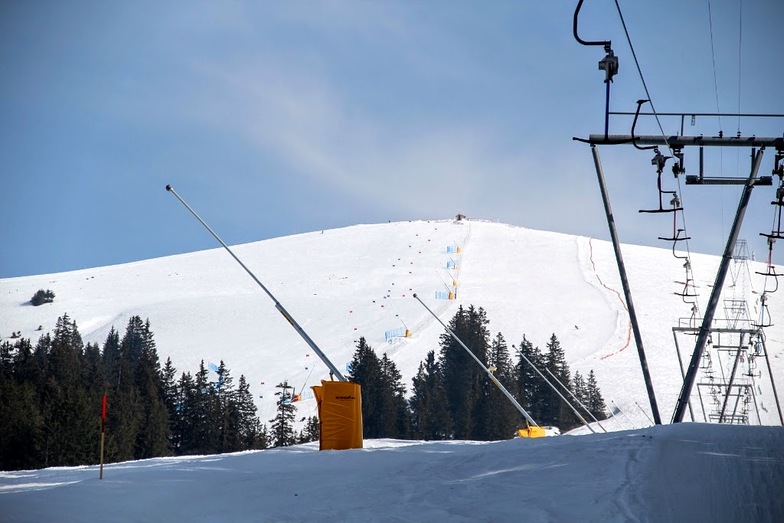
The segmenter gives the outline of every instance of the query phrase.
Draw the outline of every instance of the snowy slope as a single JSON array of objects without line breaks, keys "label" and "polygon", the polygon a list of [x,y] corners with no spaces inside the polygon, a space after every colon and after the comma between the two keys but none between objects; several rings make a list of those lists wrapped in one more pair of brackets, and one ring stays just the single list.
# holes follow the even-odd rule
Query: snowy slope
[{"label": "snowy slope", "polygon": [[[412,296],[415,292],[447,323],[461,304],[485,307],[492,335],[501,331],[510,347],[519,343],[524,335],[542,350],[553,332],[563,345],[572,371],[595,371],[605,399],[625,414],[607,428],[628,428],[649,425],[650,408],[626,311],[611,245],[604,241],[487,222],[442,220],[363,225],[309,233],[236,246],[234,250],[340,370],[351,359],[357,339],[363,335],[379,354],[386,351],[401,369],[406,387],[428,350],[437,350],[443,329]],[[0,336],[7,340],[15,330],[36,342],[41,332],[51,330],[64,312],[77,321],[83,340],[103,344],[112,325],[122,334],[131,315],[149,318],[162,361],[169,356],[179,371],[195,372],[201,359],[207,364],[223,360],[236,378],[242,373],[249,379],[264,422],[273,416],[275,385],[285,379],[304,391],[306,400],[299,404],[299,416],[315,415],[315,404],[308,387],[328,377],[328,370],[274,307],[273,303],[223,248],[81,271],[0,280]],[[670,250],[626,245],[623,250],[661,417],[669,421],[682,383],[671,329],[681,317],[690,317],[690,307],[679,295],[685,271]],[[784,321],[784,291],[770,295],[768,303],[775,325],[767,329],[767,346],[778,391],[784,393]],[[692,255],[693,268],[703,310],[715,275],[718,256]],[[757,381],[760,416],[764,425],[779,425],[766,370]],[[762,284],[763,263],[749,261],[748,282],[743,285],[753,319],[760,313],[754,309]],[[52,289],[57,296],[52,304],[33,308],[28,302],[37,289]],[[437,293],[444,294],[458,284],[456,300],[436,299]],[[409,328],[411,337],[384,337]],[[694,346],[681,346],[686,363]]]},{"label": "snowy slope", "polygon": [[559,521],[612,522],[683,521],[696,522],[771,522],[784,520],[784,428],[684,423],[587,436],[512,440],[488,443],[369,440],[364,449],[318,452],[316,444],[234,454],[155,459],[106,465],[102,482],[97,466],[0,473],[0,519],[6,522],[76,521],[303,522],[441,522]]}]

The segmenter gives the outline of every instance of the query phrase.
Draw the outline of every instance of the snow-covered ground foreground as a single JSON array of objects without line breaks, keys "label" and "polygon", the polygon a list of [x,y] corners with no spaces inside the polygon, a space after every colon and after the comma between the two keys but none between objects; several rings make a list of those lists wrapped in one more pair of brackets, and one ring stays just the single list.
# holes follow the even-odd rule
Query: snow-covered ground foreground
[{"label": "snow-covered ground foreground", "polygon": [[100,481],[98,466],[0,473],[0,520],[5,522],[176,521],[200,522],[287,521],[376,521],[421,522],[542,521],[627,522],[631,521],[746,522],[784,522],[784,428],[684,423],[614,433],[491,442],[416,442],[392,440],[367,440],[365,449],[318,452],[316,444],[226,455],[155,459],[107,465]]}]

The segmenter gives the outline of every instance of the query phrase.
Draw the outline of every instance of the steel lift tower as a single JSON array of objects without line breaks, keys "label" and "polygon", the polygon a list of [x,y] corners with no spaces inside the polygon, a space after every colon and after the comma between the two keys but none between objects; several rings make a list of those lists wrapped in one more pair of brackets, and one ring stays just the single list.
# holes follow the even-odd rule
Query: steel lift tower
[{"label": "steel lift tower", "polygon": [[[784,203],[784,133],[778,137],[738,136],[726,137],[720,132],[718,136],[686,136],[683,132],[683,122],[688,117],[694,118],[698,113],[642,113],[640,108],[650,100],[638,100],[636,112],[610,112],[610,86],[620,66],[609,41],[585,41],[578,34],[578,19],[583,0],[579,0],[573,17],[573,31],[575,39],[582,45],[603,47],[606,55],[598,64],[598,69],[604,72],[606,88],[604,133],[573,139],[590,145],[607,221],[644,378],[655,423],[661,422],[623,259],[604,174],[597,146],[631,145],[640,150],[651,150],[654,154],[651,164],[656,168],[659,197],[659,208],[639,211],[646,213],[676,213],[683,210],[676,191],[662,191],[662,178],[667,160],[673,159],[672,172],[676,178],[685,174],[686,185],[743,185],[742,192],[701,323],[695,330],[696,341],[688,366],[683,375],[683,383],[672,418],[673,423],[682,422],[706,345],[712,337],[714,318],[745,214],[754,188],[773,184],[773,176],[759,176],[760,167],[765,149],[776,150],[773,173],[779,176],[780,187],[777,193],[779,218],[779,227],[767,236],[772,249],[772,240],[784,237],[780,217],[781,207]],[[703,159],[704,149],[714,147],[746,148],[750,150],[751,164],[748,176],[735,178],[705,176]],[[681,130],[679,135],[666,135],[662,129],[661,135],[635,135],[635,127],[640,116],[673,116],[681,117]],[[634,116],[629,135],[608,134],[610,117],[616,115]],[[699,156],[699,170],[697,174],[687,175],[684,163],[685,151],[689,148],[697,149]],[[767,118],[784,118],[784,115],[712,113],[699,113],[703,116],[723,116]],[[672,238],[660,238],[674,242],[689,239],[680,235],[683,230],[675,230]],[[665,206],[664,195],[671,196],[670,207]],[[670,156],[662,155],[660,148],[669,150]],[[722,417],[726,416],[727,409],[725,405]],[[778,276],[773,269],[774,279]]]}]

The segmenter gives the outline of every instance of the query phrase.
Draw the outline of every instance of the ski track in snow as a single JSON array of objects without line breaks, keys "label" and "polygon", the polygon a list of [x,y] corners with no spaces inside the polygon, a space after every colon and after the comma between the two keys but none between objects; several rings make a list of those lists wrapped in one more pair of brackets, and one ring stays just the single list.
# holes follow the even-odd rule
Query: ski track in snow
[{"label": "ski track in snow", "polygon": [[644,462],[644,456],[650,453],[650,440],[650,436],[643,431],[639,434],[628,435],[627,438],[640,438],[644,442],[634,441],[637,445],[632,444],[631,440],[627,439],[628,447],[625,451],[629,457],[625,467],[625,478],[615,497],[618,505],[625,521],[640,522],[639,514],[650,514],[650,507],[646,498],[639,490],[640,477],[645,473]]},{"label": "ski track in snow", "polygon": [[593,238],[588,238],[589,259],[591,266],[591,275],[586,274],[586,281],[592,284],[596,280],[601,287],[613,295],[621,306],[620,310],[616,305],[614,300],[608,300],[608,305],[616,311],[618,328],[621,329],[624,324],[626,328],[626,338],[624,344],[618,349],[600,356],[600,359],[605,359],[624,351],[631,344],[632,330],[631,322],[628,318],[628,308],[625,300],[619,291],[609,286],[603,282],[597,270],[593,255]]}]

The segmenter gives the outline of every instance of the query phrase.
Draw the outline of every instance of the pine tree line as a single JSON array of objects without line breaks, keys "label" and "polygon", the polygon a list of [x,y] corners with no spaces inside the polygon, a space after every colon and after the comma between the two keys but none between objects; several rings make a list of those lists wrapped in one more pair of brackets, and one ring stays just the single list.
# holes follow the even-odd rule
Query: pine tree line
[{"label": "pine tree line", "polygon": [[[488,440],[509,439],[525,422],[521,414],[458,342],[448,332],[441,335],[439,355],[430,350],[413,378],[411,395],[408,400],[397,368],[385,353],[380,359],[364,338],[360,338],[350,368],[350,379],[361,384],[364,431],[365,438],[391,437],[432,440],[455,439]],[[449,328],[494,375],[540,426],[558,426],[563,432],[579,425],[579,419],[533,368],[532,363],[576,408],[582,402],[598,420],[606,418],[606,408],[592,370],[585,379],[578,371],[571,375],[563,349],[553,333],[543,353],[524,337],[514,351],[514,359],[501,332],[491,339],[485,310],[471,306],[467,310],[461,306],[450,322]],[[560,388],[559,382],[570,391]],[[575,394],[579,404],[570,395]]]},{"label": "pine tree line", "polygon": [[213,381],[203,361],[195,375],[185,372],[179,377],[169,358],[161,368],[150,323],[137,316],[130,318],[123,337],[112,327],[102,348],[92,342],[84,345],[75,322],[66,314],[58,319],[53,333],[43,334],[34,347],[28,339],[0,343],[0,470],[93,464],[99,461],[98,441],[101,425],[101,403],[104,393],[107,397],[105,462],[113,462],[162,456],[228,452],[288,444],[318,438],[317,425],[314,438],[312,419],[301,435],[293,436],[293,427],[290,423],[283,430],[292,432],[291,438],[279,440],[260,423],[248,382],[242,374],[236,382],[222,360]]},{"label": "pine tree line", "polygon": [[[317,417],[299,420],[306,423],[299,435],[294,430],[296,411],[287,382],[280,383],[276,412],[269,429],[258,420],[256,407],[244,375],[236,382],[222,360],[212,381],[203,360],[195,376],[185,371],[179,377],[169,358],[161,368],[149,321],[132,316],[122,337],[112,328],[102,348],[92,342],[84,345],[75,322],[65,315],[59,319],[52,334],[43,334],[34,347],[28,339],[0,343],[0,470],[7,470],[98,463],[97,438],[101,425],[100,408],[102,395],[108,395],[105,455],[106,463],[172,455],[215,453],[283,446],[318,440],[319,424]],[[362,337],[350,365],[349,379],[362,385],[364,438],[457,439],[493,440],[510,438],[524,422],[522,416],[450,334],[441,335],[439,352],[430,351],[414,376],[409,399],[395,363],[384,353],[380,359]],[[485,310],[461,306],[448,325],[540,425],[552,425],[566,431],[580,424],[572,411],[526,362],[526,358],[550,378],[554,377],[574,394],[598,420],[604,419],[606,408],[592,370],[587,377],[570,373],[561,344],[553,333],[543,353],[524,337],[512,355],[501,333],[490,339]]]}]

